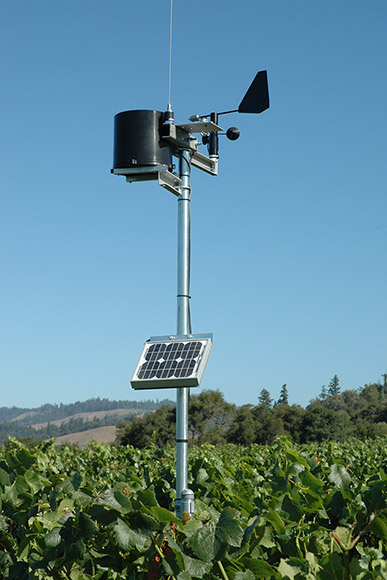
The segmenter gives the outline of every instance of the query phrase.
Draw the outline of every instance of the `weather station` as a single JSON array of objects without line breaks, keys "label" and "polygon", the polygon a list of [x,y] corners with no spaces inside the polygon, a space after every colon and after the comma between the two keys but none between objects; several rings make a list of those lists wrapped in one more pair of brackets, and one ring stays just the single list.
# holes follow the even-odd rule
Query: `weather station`
[{"label": "weather station", "polygon": [[[265,70],[258,72],[237,108],[227,111],[191,115],[188,123],[176,124],[171,104],[172,4],[171,0],[169,63],[169,85],[168,106],[165,112],[154,110],[131,110],[118,113],[114,119],[114,149],[112,174],[125,177],[127,183],[154,181],[176,197],[178,205],[177,222],[177,325],[175,334],[152,337],[145,342],[131,381],[133,389],[149,389],[176,388],[176,494],[175,513],[180,518],[187,512],[191,518],[194,511],[194,494],[188,487],[188,404],[190,387],[199,387],[213,343],[213,333],[192,334],[190,311],[190,237],[191,167],[196,168],[213,176],[218,174],[219,138],[225,136],[232,141],[239,138],[240,132],[235,126],[224,131],[218,123],[219,116],[234,113],[260,113],[269,108],[269,98],[267,74]],[[198,149],[202,147],[207,148],[206,155]]]}]

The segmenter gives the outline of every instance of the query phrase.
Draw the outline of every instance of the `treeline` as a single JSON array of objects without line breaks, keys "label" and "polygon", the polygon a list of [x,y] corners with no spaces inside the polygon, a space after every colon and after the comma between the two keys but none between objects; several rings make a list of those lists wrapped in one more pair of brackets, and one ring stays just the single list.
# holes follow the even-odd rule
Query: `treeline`
[{"label": "treeline", "polygon": [[89,399],[85,401],[79,401],[69,404],[52,404],[48,403],[36,408],[0,407],[0,422],[8,422],[17,419],[20,415],[29,414],[19,420],[25,425],[29,425],[62,419],[78,413],[91,412],[106,411],[125,408],[137,410],[153,410],[164,404],[176,404],[166,399],[161,401],[157,400],[156,401],[150,400],[143,401],[115,400],[111,401],[106,398],[100,398],[99,397]]},{"label": "treeline", "polygon": [[[263,444],[270,443],[279,435],[288,435],[297,443],[319,442],[325,440],[343,441],[351,437],[364,438],[373,438],[387,435],[387,377],[384,378],[384,384],[369,384],[359,389],[340,392],[339,378],[335,375],[327,388],[323,387],[319,396],[311,402],[305,409],[298,405],[289,405],[287,385],[283,385],[279,399],[274,402],[267,389],[262,389],[256,405],[249,404],[238,407],[225,401],[220,391],[203,390],[199,395],[191,395],[189,405],[189,433],[191,442],[198,444],[209,443],[216,445],[231,443],[246,445],[253,443]],[[129,444],[141,448],[147,446],[153,437],[160,446],[168,444],[175,445],[176,409],[169,406],[162,406],[156,412],[141,418],[134,418],[128,425],[122,422],[118,424],[117,444]]]},{"label": "treeline", "polygon": [[[90,420],[85,420],[79,417],[75,417],[58,425],[48,422],[47,425],[39,429],[35,429],[29,425],[25,425],[19,422],[5,423],[0,423],[0,445],[4,443],[10,436],[20,439],[29,439],[39,441],[70,434],[89,430],[100,427],[113,425],[124,418],[115,416],[106,416],[102,418],[96,417]],[[123,419],[130,420],[130,414]]]},{"label": "treeline", "polygon": [[[43,440],[51,438],[89,430],[105,426],[110,426],[118,422],[117,416],[110,416],[112,415],[101,418],[95,417],[89,420],[85,420],[79,417],[75,417],[59,425],[56,425],[49,422],[44,428],[35,431],[39,439]],[[126,420],[130,421],[131,417],[129,413],[127,417],[120,417],[120,420]]]},{"label": "treeline", "polygon": [[19,439],[23,439],[27,438],[30,439],[40,439],[37,433],[32,427],[21,424],[15,423],[0,423],[0,446],[7,440],[9,436]]}]

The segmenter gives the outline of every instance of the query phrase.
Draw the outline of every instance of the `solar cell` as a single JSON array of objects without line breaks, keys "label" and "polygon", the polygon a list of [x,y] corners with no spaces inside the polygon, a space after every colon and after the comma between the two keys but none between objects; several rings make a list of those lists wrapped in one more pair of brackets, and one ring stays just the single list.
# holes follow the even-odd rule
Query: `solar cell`
[{"label": "solar cell", "polygon": [[134,389],[141,389],[198,386],[212,345],[212,340],[208,334],[206,338],[199,339],[189,338],[185,339],[159,340],[152,339],[145,343],[140,359],[131,382]]}]

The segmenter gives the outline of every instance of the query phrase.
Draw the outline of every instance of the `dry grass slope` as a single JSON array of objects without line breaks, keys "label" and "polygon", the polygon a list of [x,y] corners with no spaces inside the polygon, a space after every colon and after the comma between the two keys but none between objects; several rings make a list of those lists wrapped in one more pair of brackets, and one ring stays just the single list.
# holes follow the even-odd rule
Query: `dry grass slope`
[{"label": "dry grass slope", "polygon": [[116,434],[116,426],[105,426],[103,427],[97,428],[81,432],[75,433],[70,434],[62,436],[56,438],[55,443],[58,446],[65,444],[76,444],[82,447],[86,447],[90,442],[95,441],[109,444],[114,442]]}]

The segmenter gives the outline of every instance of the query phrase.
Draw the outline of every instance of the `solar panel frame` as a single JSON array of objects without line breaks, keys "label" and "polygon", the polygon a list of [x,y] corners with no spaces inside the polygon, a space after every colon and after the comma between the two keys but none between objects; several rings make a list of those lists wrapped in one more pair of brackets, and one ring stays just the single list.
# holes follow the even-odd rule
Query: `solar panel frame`
[{"label": "solar panel frame", "polygon": [[212,334],[201,335],[152,337],[145,343],[131,381],[132,387],[137,390],[146,389],[193,387],[199,386],[212,346]]}]

